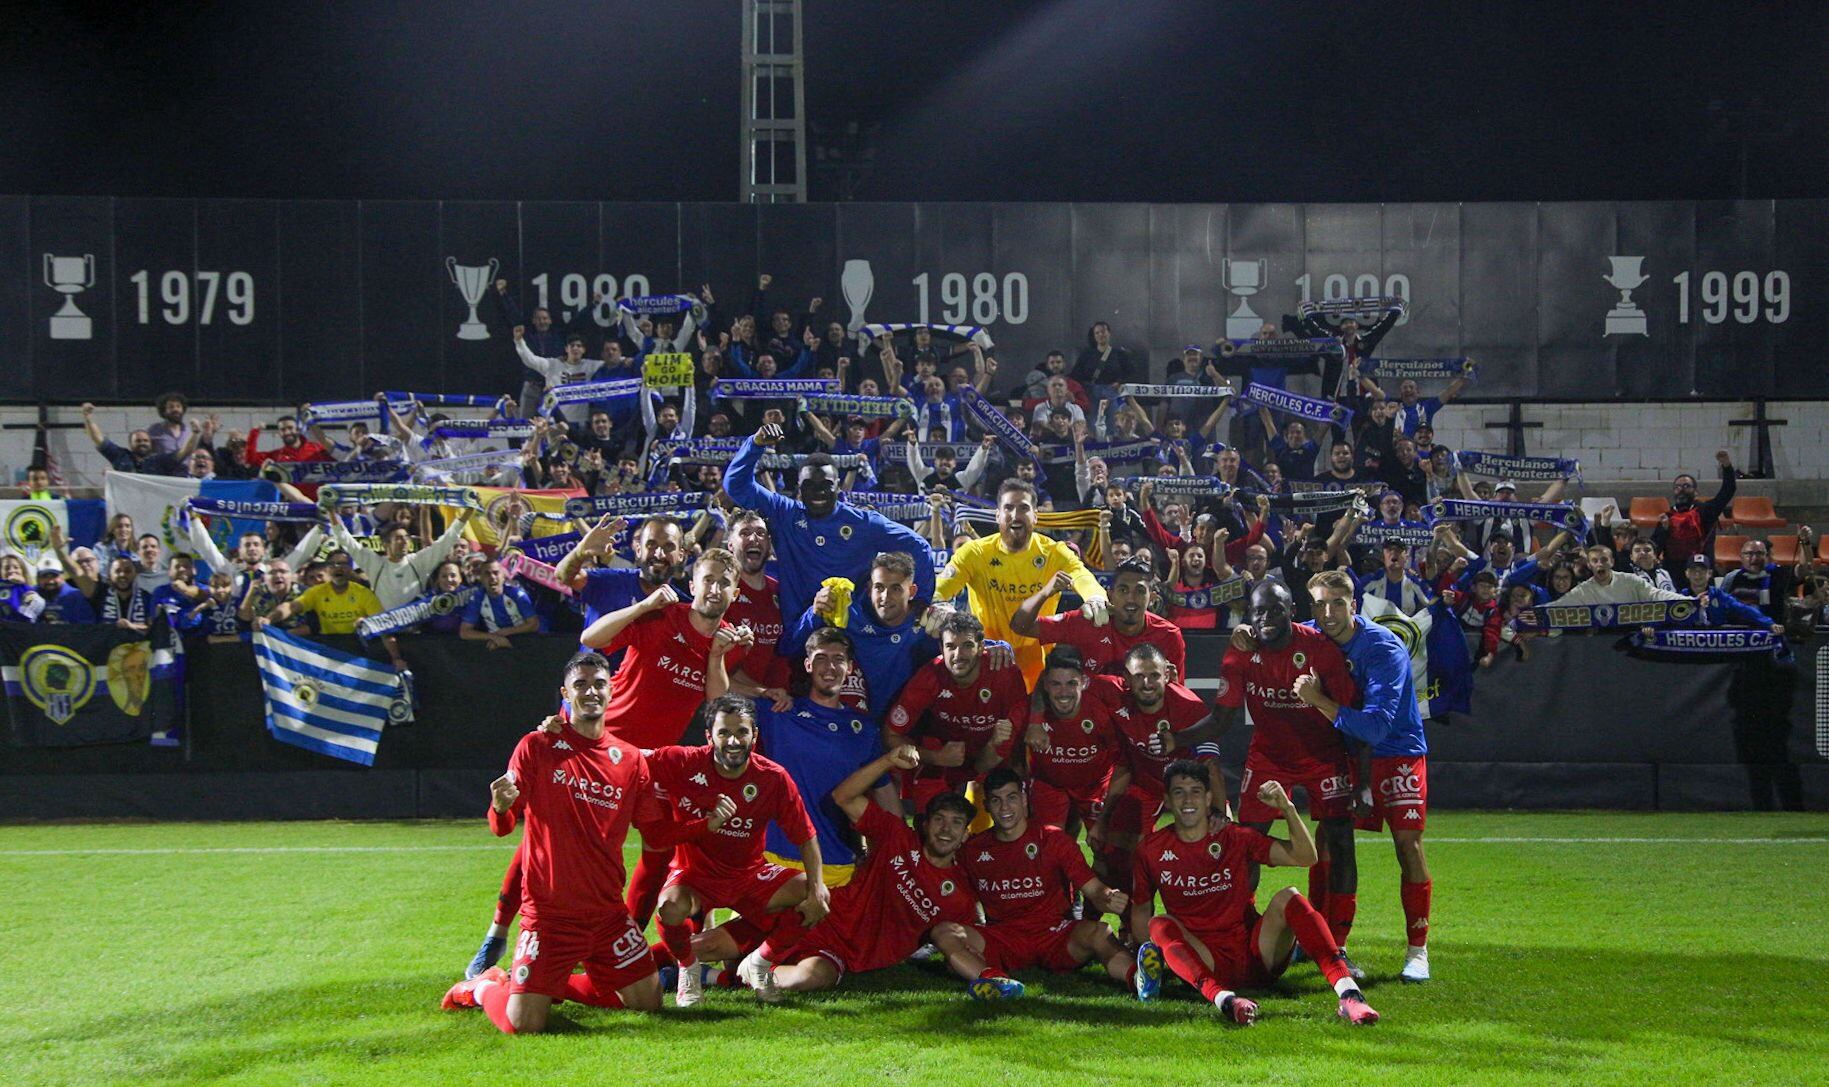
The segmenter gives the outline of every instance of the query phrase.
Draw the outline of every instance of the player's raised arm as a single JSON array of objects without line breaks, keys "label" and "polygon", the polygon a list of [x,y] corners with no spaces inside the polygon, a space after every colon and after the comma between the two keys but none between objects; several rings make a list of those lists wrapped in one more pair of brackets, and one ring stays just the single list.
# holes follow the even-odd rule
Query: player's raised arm
[{"label": "player's raised arm", "polygon": [[1258,791],[1258,799],[1266,805],[1279,809],[1290,831],[1290,840],[1273,839],[1267,862],[1274,866],[1311,867],[1318,861],[1318,854],[1312,834],[1279,781],[1266,781]]},{"label": "player's raised arm", "polygon": [[603,616],[585,630],[581,638],[582,645],[595,649],[611,646],[619,634],[638,618],[650,612],[660,610],[678,602],[678,595],[670,585],[663,584],[643,599]]},{"label": "player's raised arm", "polygon": [[1048,600],[1074,586],[1072,576],[1065,570],[1057,572],[1049,581],[1019,604],[1010,617],[1010,630],[1015,634],[1026,637],[1037,637],[1039,633],[1039,621],[1041,612]]},{"label": "player's raised arm", "polygon": [[834,802],[853,823],[859,820],[868,809],[871,802],[868,794],[880,779],[893,770],[912,771],[920,766],[918,750],[910,745],[902,745],[893,751],[886,753],[855,771],[838,785],[831,794]]}]

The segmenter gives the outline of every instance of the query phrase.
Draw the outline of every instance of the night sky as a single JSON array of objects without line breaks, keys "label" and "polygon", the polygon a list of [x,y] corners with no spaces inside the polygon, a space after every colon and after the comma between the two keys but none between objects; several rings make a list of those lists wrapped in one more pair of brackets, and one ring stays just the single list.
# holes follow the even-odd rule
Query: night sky
[{"label": "night sky", "polygon": [[[1730,198],[1743,193],[1754,197],[1829,196],[1829,4],[1371,3],[806,0],[808,117],[826,130],[858,124],[874,168],[852,180],[856,199],[888,200],[1283,201]],[[446,3],[306,5],[10,6],[0,79],[9,107],[0,192],[173,196],[729,200],[737,198],[740,4],[735,0],[670,0],[666,3]],[[835,179],[815,174],[813,198],[837,198]]]}]

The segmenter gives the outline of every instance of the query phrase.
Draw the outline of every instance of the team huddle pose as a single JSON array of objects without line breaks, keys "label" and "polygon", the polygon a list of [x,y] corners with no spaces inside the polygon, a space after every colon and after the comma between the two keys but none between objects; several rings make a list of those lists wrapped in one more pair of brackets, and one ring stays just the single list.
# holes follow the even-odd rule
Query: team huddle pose
[{"label": "team huddle pose", "polygon": [[[606,518],[559,567],[592,609],[580,652],[564,667],[560,710],[523,738],[491,790],[488,821],[498,836],[523,827],[486,940],[444,1007],[479,1007],[506,1033],[542,1031],[554,1002],[658,1010],[667,970],[678,1008],[700,1004],[709,989],[746,987],[763,1003],[843,984],[848,975],[936,957],[981,1001],[1022,997],[1022,972],[1098,969],[1138,1000],[1158,1000],[1170,972],[1238,1025],[1260,1014],[1248,992],[1268,988],[1302,955],[1334,988],[1339,1018],[1358,1026],[1378,1021],[1359,987],[1365,976],[1343,950],[1357,907],[1353,828],[1392,827],[1409,938],[1402,979],[1427,981],[1426,750],[1407,650],[1394,634],[1356,614],[1351,580],[1323,572],[1309,582],[1317,626],[1293,623],[1291,591],[1275,580],[1258,585],[1225,657],[1213,706],[1188,689],[1181,630],[1150,613],[1148,569],[1122,565],[1103,587],[1072,549],[1036,532],[1034,486],[1012,478],[997,493],[997,532],[958,549],[943,566],[912,530],[836,499],[836,469],[817,454],[800,467],[794,498],[760,486],[755,468],[781,432],[768,425],[743,444],[723,483],[746,512],[731,519],[725,547],[705,548],[680,587],[681,529],[659,517],[634,532],[634,569],[591,568],[623,526]],[[1234,821],[1215,741],[1244,710],[1254,724]],[[1308,867],[1308,894],[1283,886],[1258,905],[1261,866]],[[624,846],[631,826],[641,834],[641,862],[625,875]],[[708,743],[679,745],[696,714]],[[516,914],[521,928],[507,968],[499,967]],[[1290,797],[1304,790],[1319,841]],[[1057,616],[1058,596],[1071,590],[1082,605]],[[834,575],[865,587],[847,603]],[[965,589],[967,608],[941,603]]]}]

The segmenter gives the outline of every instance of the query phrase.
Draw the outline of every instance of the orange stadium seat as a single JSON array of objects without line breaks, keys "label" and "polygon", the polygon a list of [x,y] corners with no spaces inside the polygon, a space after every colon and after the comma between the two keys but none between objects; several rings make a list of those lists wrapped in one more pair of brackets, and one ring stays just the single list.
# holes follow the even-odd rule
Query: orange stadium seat
[{"label": "orange stadium seat", "polygon": [[1731,502],[1728,515],[1736,526],[1759,528],[1783,528],[1788,522],[1776,512],[1772,498],[1763,496],[1737,496]]},{"label": "orange stadium seat", "polygon": [[1743,535],[1731,535],[1718,533],[1715,537],[1713,558],[1717,567],[1721,569],[1737,566],[1740,562],[1740,553],[1742,546],[1751,538]]},{"label": "orange stadium seat", "polygon": [[1652,496],[1648,497],[1635,497],[1630,500],[1629,517],[1636,526],[1645,530],[1655,528],[1661,516],[1669,511],[1669,502],[1663,497]]},{"label": "orange stadium seat", "polygon": [[1794,566],[1799,558],[1799,536],[1794,534],[1770,535],[1767,539],[1772,562],[1787,567]]}]

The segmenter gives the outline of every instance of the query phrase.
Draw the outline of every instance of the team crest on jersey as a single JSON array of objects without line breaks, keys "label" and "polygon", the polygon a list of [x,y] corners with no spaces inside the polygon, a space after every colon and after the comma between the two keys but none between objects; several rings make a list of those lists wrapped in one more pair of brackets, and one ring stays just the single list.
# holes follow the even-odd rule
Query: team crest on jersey
[{"label": "team crest on jersey", "polygon": [[1220,843],[1216,841],[1209,844],[1208,849],[1209,856],[1216,859],[1219,857],[1222,851]]},{"label": "team crest on jersey", "polygon": [[1036,569],[1041,569],[1046,565],[1046,557],[1038,554],[1033,560],[1033,564]]},{"label": "team crest on jersey", "polygon": [[1081,727],[1084,733],[1090,734],[1094,732],[1096,727],[1094,722],[1088,718],[1081,721]]},{"label": "team crest on jersey", "polygon": [[992,692],[988,689],[980,688],[978,692],[979,702],[988,703],[992,697]]},{"label": "team crest on jersey", "polygon": [[838,732],[839,728],[838,723],[834,721],[829,721],[827,725],[829,731],[834,733]]},{"label": "team crest on jersey", "polygon": [[854,719],[849,723],[854,734],[861,734],[863,730],[863,722],[858,719]]},{"label": "team crest on jersey", "polygon": [[518,984],[524,984],[530,973],[530,968],[528,963],[521,963],[515,967],[514,976],[514,981]]},{"label": "team crest on jersey", "polygon": [[742,791],[742,795],[745,801],[752,802],[756,799],[758,792],[757,786],[753,782],[744,784]]},{"label": "team crest on jersey", "polygon": [[1308,659],[1305,653],[1298,651],[1292,655],[1291,660],[1295,667],[1299,669],[1306,666]]},{"label": "team crest on jersey", "polygon": [[902,636],[899,632],[891,635],[890,641],[894,644],[898,644],[902,641]]},{"label": "team crest on jersey", "polygon": [[1025,846],[1025,855],[1028,859],[1033,860],[1039,855],[1039,848],[1037,843],[1031,842]]},{"label": "team crest on jersey", "polygon": [[1229,689],[1229,684],[1223,675],[1216,681],[1215,691],[1217,697],[1221,697],[1225,696]]},{"label": "team crest on jersey", "polygon": [[623,753],[619,747],[612,746],[608,748],[607,754],[612,764],[618,764],[622,761]]},{"label": "team crest on jersey", "polygon": [[940,889],[942,895],[952,895],[956,889],[954,882],[949,879],[941,882]]},{"label": "team crest on jersey", "polygon": [[854,529],[852,525],[842,525],[839,531],[840,537],[848,541],[852,537]]}]

